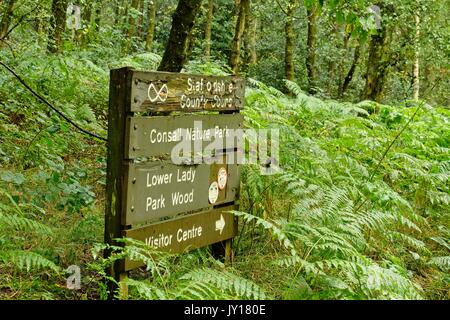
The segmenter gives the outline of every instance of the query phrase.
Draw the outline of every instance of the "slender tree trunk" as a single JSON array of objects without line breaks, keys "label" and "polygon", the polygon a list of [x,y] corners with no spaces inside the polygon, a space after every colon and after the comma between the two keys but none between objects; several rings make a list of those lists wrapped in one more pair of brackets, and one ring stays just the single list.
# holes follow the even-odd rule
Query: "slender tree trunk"
[{"label": "slender tree trunk", "polygon": [[[334,91],[336,82],[340,81],[339,67],[335,60],[335,56],[330,56],[327,65],[327,81],[326,85],[327,91],[327,95],[331,97],[339,95],[339,91],[340,85],[337,86],[335,92]],[[333,27],[333,31],[330,32],[329,39],[332,43],[338,41],[341,37],[340,28],[341,30],[341,25],[336,23]]]},{"label": "slender tree trunk", "polygon": [[231,47],[231,52],[229,62],[230,67],[235,74],[239,72],[240,58],[240,54],[242,38],[244,32],[246,16],[249,10],[249,4],[250,0],[241,0],[239,6],[239,11],[236,23],[234,36]]},{"label": "slender tree trunk", "polygon": [[177,8],[173,16],[171,31],[169,37],[162,60],[158,68],[159,71],[180,72],[187,58],[188,40],[194,26],[195,20],[196,17],[201,5],[201,0],[179,0]]},{"label": "slender tree trunk", "polygon": [[45,33],[44,32],[44,22],[42,18],[44,15],[45,10],[42,7],[38,6],[38,7],[36,10],[36,14],[34,26],[35,31],[39,34]]},{"label": "slender tree trunk", "polygon": [[420,62],[419,58],[420,48],[420,18],[417,14],[415,17],[416,23],[415,47],[415,59],[414,63],[413,80],[413,99],[417,101],[419,100],[420,86]]},{"label": "slender tree trunk", "polygon": [[211,54],[211,38],[212,22],[214,6],[213,0],[208,0],[208,7],[207,18],[205,28],[205,47],[204,51],[205,59],[209,61]]},{"label": "slender tree trunk", "polygon": [[[125,39],[124,50],[125,53],[128,53],[131,45],[133,36],[135,32],[137,19],[134,18],[133,15],[130,15],[129,19],[129,25]],[[135,10],[139,10],[139,4],[140,0],[132,0],[131,5],[131,7]]]},{"label": "slender tree trunk", "polygon": [[285,77],[287,80],[294,81],[295,76],[294,63],[294,40],[293,15],[297,0],[290,0],[286,13],[285,32]]},{"label": "slender tree trunk", "polygon": [[86,1],[85,2],[85,6],[82,8],[81,13],[81,17],[84,22],[88,25],[90,25],[92,14],[93,0],[88,0]]},{"label": "slender tree trunk", "polygon": [[363,100],[372,100],[377,102],[381,102],[383,91],[385,81],[387,77],[389,63],[388,52],[388,40],[386,28],[378,29],[378,34],[372,35],[369,48],[369,58],[367,63],[366,82],[363,94]]},{"label": "slender tree trunk", "polygon": [[340,95],[343,84],[345,76],[345,63],[348,59],[349,51],[348,44],[352,33],[347,31],[347,24],[344,24],[344,34],[343,41],[342,54],[339,60],[338,73],[339,73],[338,78],[338,82],[337,89],[339,97]]},{"label": "slender tree trunk", "polygon": [[8,0],[10,1],[6,4],[6,9],[3,14],[2,19],[0,23],[0,39],[6,36],[13,15],[13,11],[14,5],[16,0]]},{"label": "slender tree trunk", "polygon": [[87,32],[83,33],[81,36],[81,41],[82,45],[84,45],[89,41],[90,31],[91,22],[93,5],[93,0],[88,0],[85,2],[85,6],[81,8],[81,15],[83,27],[88,26]]},{"label": "slender tree trunk", "polygon": [[352,64],[347,74],[344,79],[342,86],[339,93],[339,98],[342,98],[349,85],[353,78],[357,65],[359,61],[361,52],[361,48],[359,44],[355,49],[354,55],[353,59]]},{"label": "slender tree trunk", "polygon": [[248,13],[245,24],[244,38],[245,48],[245,65],[250,66],[257,64],[256,43],[256,39],[257,19],[255,14],[253,9],[252,11],[252,4],[257,1],[253,0],[253,3],[251,0]]},{"label": "slender tree trunk", "polygon": [[114,16],[113,21],[114,25],[119,24],[122,19],[122,1],[124,0],[117,0],[116,5],[114,11]]},{"label": "slender tree trunk", "polygon": [[145,47],[148,52],[152,51],[154,35],[155,30],[156,18],[156,1],[158,0],[149,0],[148,7],[148,16],[149,18],[147,32],[146,41],[146,45]]},{"label": "slender tree trunk", "polygon": [[97,1],[95,7],[95,18],[94,23],[95,21],[94,30],[97,31],[100,29],[101,19],[101,14],[102,2],[98,0]]},{"label": "slender tree trunk", "polygon": [[62,51],[62,43],[63,45],[62,35],[65,29],[67,4],[67,0],[52,0],[52,14],[50,20],[50,29],[47,48],[49,52],[54,53]]},{"label": "slender tree trunk", "polygon": [[316,63],[316,53],[317,31],[317,22],[319,15],[319,8],[317,4],[311,8],[307,8],[308,22],[307,47],[307,57],[306,64],[309,86],[309,93],[313,94],[316,93],[317,80]]},{"label": "slender tree trunk", "polygon": [[[120,10],[120,15],[118,20],[120,25],[121,26],[123,27],[125,25],[129,22],[129,16],[128,18],[129,12],[130,2],[127,0],[125,0],[125,2]],[[125,30],[124,28],[124,32],[127,32],[126,28]]]},{"label": "slender tree trunk", "polygon": [[140,0],[139,2],[138,9],[141,13],[137,22],[136,31],[136,33],[137,37],[141,39],[142,38],[143,30],[143,21],[145,14],[144,9],[145,11],[145,5],[144,0]]}]

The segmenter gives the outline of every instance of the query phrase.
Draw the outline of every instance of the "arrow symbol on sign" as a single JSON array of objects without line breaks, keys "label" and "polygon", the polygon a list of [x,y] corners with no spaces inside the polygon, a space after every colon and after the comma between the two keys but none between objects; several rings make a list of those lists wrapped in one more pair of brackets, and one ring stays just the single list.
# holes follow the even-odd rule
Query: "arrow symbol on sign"
[{"label": "arrow symbol on sign", "polygon": [[225,226],[225,221],[223,216],[221,213],[220,219],[215,222],[216,231],[220,231],[220,233],[221,235]]}]

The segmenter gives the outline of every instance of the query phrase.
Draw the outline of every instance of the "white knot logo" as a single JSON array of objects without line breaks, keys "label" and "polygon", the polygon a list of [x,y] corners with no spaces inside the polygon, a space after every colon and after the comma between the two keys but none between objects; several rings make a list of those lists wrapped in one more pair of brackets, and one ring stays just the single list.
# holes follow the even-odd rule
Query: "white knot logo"
[{"label": "white knot logo", "polygon": [[169,91],[167,86],[168,85],[164,84],[158,89],[157,88],[153,83],[151,83],[148,89],[148,97],[151,102],[157,102],[155,101],[165,102],[168,96]]}]

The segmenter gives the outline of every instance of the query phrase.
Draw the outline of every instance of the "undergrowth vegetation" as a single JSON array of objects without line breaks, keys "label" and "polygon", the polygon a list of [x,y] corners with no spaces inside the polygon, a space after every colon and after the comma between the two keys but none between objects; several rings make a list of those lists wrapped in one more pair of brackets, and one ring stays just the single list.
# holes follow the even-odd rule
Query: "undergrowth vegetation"
[{"label": "undergrowth vegetation", "polygon": [[[123,249],[113,248],[117,253],[107,260],[102,258],[103,223],[106,150],[103,142],[84,136],[38,101],[3,69],[0,79],[0,298],[77,299],[102,299],[108,296],[103,282],[105,266],[124,256],[144,262],[147,267],[133,272],[126,281],[130,288],[130,298],[155,299],[450,299],[450,236],[449,213],[450,196],[449,109],[411,102],[390,106],[367,101],[356,104],[322,100],[305,94],[294,82],[285,82],[293,95],[287,95],[256,80],[247,79],[245,122],[249,128],[279,128],[281,172],[275,175],[262,175],[259,166],[246,165],[242,177],[240,210],[234,213],[240,218],[239,235],[234,241],[235,258],[231,266],[212,259],[208,248],[177,256],[152,252],[140,242],[132,241]],[[5,57],[34,89],[40,92],[69,117],[85,128],[101,136],[106,136],[109,68],[129,65],[142,69],[155,69],[160,59],[156,54],[141,54],[121,58],[97,48],[83,51],[67,51],[65,55],[47,56],[31,47],[21,53],[27,59],[7,53]],[[67,290],[65,269],[71,265],[81,266],[82,286],[78,291]],[[186,66],[189,72],[223,74],[222,66],[196,61]]]}]

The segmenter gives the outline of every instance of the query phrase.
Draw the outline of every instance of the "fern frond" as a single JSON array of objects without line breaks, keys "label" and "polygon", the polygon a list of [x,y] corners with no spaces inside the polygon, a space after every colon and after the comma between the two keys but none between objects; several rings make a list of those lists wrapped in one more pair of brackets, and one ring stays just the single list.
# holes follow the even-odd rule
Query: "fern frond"
[{"label": "fern frond", "polygon": [[7,215],[0,213],[0,226],[6,226],[12,228],[16,230],[34,232],[38,232],[51,235],[52,231],[50,227],[31,219],[20,216],[14,215]]},{"label": "fern frond", "polygon": [[443,271],[446,272],[450,272],[450,256],[442,256],[438,257],[433,257],[426,263],[429,265],[435,266],[439,268]]},{"label": "fern frond", "polygon": [[0,251],[0,259],[5,263],[12,263],[20,269],[26,268],[27,272],[33,269],[50,269],[56,272],[59,272],[60,268],[55,264],[53,262],[38,254],[33,252],[20,250],[9,250],[5,251]]},{"label": "fern frond", "polygon": [[291,242],[281,229],[274,224],[261,218],[255,216],[245,212],[237,211],[229,211],[237,216],[242,218],[248,222],[255,221],[257,225],[261,226],[268,230],[271,230],[273,235],[286,249],[290,250],[291,255],[297,255],[295,248]]},{"label": "fern frond", "polygon": [[134,287],[137,291],[139,297],[148,300],[165,300],[170,299],[161,289],[147,281],[142,281],[134,280],[130,278],[127,278],[124,283],[131,287]]},{"label": "fern frond", "polygon": [[225,271],[218,271],[211,269],[207,269],[202,269],[194,270],[183,276],[182,279],[189,280],[198,283],[207,283],[216,286],[217,289],[229,292],[236,296],[238,298],[245,298],[258,300],[267,298],[266,293],[257,285],[251,281]]},{"label": "fern frond", "polygon": [[403,241],[406,244],[412,248],[413,248],[421,252],[424,252],[429,254],[430,252],[427,248],[424,242],[411,236],[395,231],[391,231],[389,234],[391,241],[395,242],[399,240]]}]

